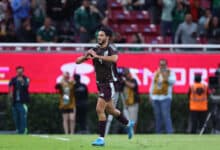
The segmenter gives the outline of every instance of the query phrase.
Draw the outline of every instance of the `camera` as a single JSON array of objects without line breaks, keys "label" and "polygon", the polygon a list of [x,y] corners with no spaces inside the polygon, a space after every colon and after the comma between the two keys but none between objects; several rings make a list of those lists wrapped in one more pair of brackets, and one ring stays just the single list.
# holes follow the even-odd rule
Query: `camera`
[{"label": "camera", "polygon": [[123,77],[125,77],[125,68],[123,67],[118,67],[117,70],[118,74],[120,78]]},{"label": "camera", "polygon": [[126,68],[122,67],[118,67],[117,70],[118,75],[119,79],[119,81],[117,83],[117,89],[119,92],[123,92],[124,87],[125,85],[124,80],[125,76],[125,72]]},{"label": "camera", "polygon": [[209,82],[208,80],[209,86],[209,87],[212,91],[213,89],[217,92],[219,93],[215,93],[220,95],[220,68],[218,69],[217,69],[214,76],[209,77]]}]

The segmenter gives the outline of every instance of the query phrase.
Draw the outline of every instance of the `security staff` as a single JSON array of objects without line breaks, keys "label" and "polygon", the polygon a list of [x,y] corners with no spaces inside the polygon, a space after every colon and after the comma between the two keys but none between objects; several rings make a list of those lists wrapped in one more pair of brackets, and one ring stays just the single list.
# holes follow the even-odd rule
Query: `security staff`
[{"label": "security staff", "polygon": [[208,109],[208,86],[203,83],[201,83],[201,74],[196,74],[195,76],[194,83],[189,89],[188,95],[189,97],[189,103],[190,117],[192,129],[191,127],[191,133],[196,133],[197,127],[198,125],[200,130],[205,121]]}]

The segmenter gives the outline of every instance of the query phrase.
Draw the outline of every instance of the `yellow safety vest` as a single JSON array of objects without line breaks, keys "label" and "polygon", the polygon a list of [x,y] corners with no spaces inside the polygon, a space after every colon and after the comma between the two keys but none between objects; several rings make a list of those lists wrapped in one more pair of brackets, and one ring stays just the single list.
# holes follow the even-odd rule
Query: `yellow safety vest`
[{"label": "yellow safety vest", "polygon": [[[154,81],[153,85],[154,83],[153,93],[155,95],[167,95],[168,93],[168,89],[169,85],[167,80],[166,82],[163,78],[162,81],[159,81],[160,76],[162,76],[160,72],[161,71],[157,71],[155,75],[155,76],[153,83]],[[168,70],[168,77],[170,74],[170,70]]]}]

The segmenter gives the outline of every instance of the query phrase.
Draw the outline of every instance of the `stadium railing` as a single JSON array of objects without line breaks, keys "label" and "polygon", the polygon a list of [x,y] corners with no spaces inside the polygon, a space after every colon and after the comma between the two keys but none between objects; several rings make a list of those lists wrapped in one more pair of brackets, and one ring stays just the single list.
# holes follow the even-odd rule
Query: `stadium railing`
[{"label": "stadium railing", "polygon": [[[219,45],[215,44],[211,45],[207,44],[177,44],[179,45],[173,44],[115,44],[116,47],[122,52],[220,52],[220,43]],[[98,46],[95,44],[75,43],[0,43],[0,52],[72,52],[82,52],[90,48]]]}]

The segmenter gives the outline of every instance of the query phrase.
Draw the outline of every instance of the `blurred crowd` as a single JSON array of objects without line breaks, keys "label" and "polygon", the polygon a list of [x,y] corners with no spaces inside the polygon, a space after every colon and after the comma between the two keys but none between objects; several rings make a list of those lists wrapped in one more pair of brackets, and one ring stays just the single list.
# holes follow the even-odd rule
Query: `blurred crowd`
[{"label": "blurred crowd", "polygon": [[[220,0],[83,0],[81,1],[77,0],[0,0],[0,41],[3,42],[79,42],[83,43],[94,42],[96,41],[96,30],[102,26],[107,26],[113,29],[111,22],[109,20],[109,16],[111,13],[111,6],[115,3],[119,4],[127,11],[148,11],[150,14],[150,23],[159,26],[159,36],[163,39],[169,38],[169,43],[182,43],[186,44],[191,43],[197,43],[198,38],[206,41],[203,43],[211,43],[216,44],[220,43],[220,25],[219,21],[220,15]],[[137,32],[133,34],[131,41],[128,41],[125,36],[116,31],[112,40],[118,43],[124,43],[128,42],[133,43],[142,43],[146,41],[141,33]]]}]

